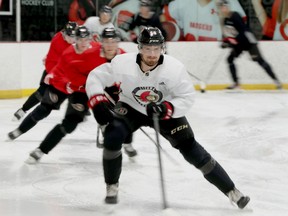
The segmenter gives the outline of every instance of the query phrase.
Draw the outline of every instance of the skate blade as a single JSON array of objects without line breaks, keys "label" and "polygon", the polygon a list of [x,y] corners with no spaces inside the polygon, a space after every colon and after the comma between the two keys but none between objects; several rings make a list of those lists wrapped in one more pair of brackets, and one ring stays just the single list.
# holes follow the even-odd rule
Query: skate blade
[{"label": "skate blade", "polygon": [[29,158],[25,160],[25,163],[31,165],[37,164],[39,161],[40,160],[37,160],[34,158],[30,156],[29,157]]}]

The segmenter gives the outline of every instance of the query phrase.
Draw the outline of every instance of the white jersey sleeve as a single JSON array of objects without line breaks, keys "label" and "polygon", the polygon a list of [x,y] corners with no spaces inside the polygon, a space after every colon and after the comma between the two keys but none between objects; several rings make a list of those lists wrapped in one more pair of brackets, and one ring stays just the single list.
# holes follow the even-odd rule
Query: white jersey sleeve
[{"label": "white jersey sleeve", "polygon": [[86,92],[88,96],[88,98],[90,98],[95,95],[104,93],[104,88],[107,86],[112,86],[114,82],[114,80],[111,68],[111,64],[109,63],[105,63],[101,65],[92,70],[89,74],[86,81]]}]

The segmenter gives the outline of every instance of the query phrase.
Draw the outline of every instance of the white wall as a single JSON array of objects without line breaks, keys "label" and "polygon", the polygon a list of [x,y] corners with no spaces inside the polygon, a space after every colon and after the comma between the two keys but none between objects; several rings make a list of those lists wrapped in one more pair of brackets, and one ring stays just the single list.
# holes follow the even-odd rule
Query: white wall
[{"label": "white wall", "polygon": [[[43,57],[45,56],[49,48],[49,43],[0,43],[0,96],[2,91],[12,90],[35,89],[38,87],[40,78],[44,69],[42,62]],[[218,42],[168,42],[167,45],[167,53],[177,58],[184,63],[189,71],[199,77],[205,80],[208,74],[213,70],[212,76],[208,83],[211,85],[224,84],[231,84],[230,75],[227,67],[226,58],[230,49],[221,49]],[[280,42],[260,41],[259,46],[265,59],[269,62],[280,79],[284,83],[288,83],[288,70],[287,65],[288,61],[288,43],[284,41]],[[248,54],[244,53],[240,58],[235,61],[238,67],[239,75],[242,84],[271,84],[271,80],[257,63],[252,62]],[[128,52],[137,51],[137,44],[124,42],[119,45]]]}]

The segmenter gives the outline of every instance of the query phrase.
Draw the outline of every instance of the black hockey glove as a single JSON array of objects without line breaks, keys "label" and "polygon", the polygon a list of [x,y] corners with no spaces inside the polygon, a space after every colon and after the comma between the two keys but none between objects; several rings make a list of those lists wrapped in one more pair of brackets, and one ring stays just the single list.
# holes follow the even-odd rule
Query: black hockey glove
[{"label": "black hockey glove", "polygon": [[[117,102],[118,102],[119,98],[120,87],[119,84],[115,84],[109,87],[107,87],[104,89],[106,93],[105,94],[107,98],[111,104],[113,108],[114,106]],[[106,95],[107,92],[108,95]]]},{"label": "black hockey glove", "polygon": [[223,41],[221,45],[221,48],[225,48],[232,47],[238,44],[238,42],[235,38],[229,37],[225,37],[227,38],[223,38]]},{"label": "black hockey glove", "polygon": [[95,95],[89,99],[88,104],[88,106],[92,109],[93,113],[94,116],[99,125],[105,125],[112,121],[113,119],[113,115],[109,108],[109,102],[107,98],[102,94],[97,94],[99,95]]},{"label": "black hockey glove", "polygon": [[172,115],[174,110],[173,105],[169,102],[165,101],[160,104],[157,104],[153,102],[149,103],[146,107],[146,110],[148,117],[152,118],[154,113],[157,113],[159,115],[159,119],[164,120],[170,119]]},{"label": "black hockey glove", "polygon": [[221,48],[225,49],[223,48],[228,48],[232,46],[230,44],[226,42],[222,42],[221,47]]}]

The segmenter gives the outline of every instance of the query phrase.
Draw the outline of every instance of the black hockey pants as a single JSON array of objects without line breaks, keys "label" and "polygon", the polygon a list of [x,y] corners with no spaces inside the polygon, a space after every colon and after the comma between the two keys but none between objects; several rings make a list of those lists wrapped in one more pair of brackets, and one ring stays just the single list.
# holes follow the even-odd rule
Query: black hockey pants
[{"label": "black hockey pants", "polygon": [[39,147],[43,153],[48,154],[62,139],[64,137],[68,134],[72,133],[76,128],[79,123],[82,122],[88,110],[88,104],[87,106],[88,98],[86,94],[86,93],[75,92],[68,97],[69,102],[66,111],[64,119],[63,119],[61,124],[57,124],[47,135],[43,141],[41,143]]},{"label": "black hockey pants", "polygon": [[29,130],[36,125],[39,121],[43,119],[49,115],[53,109],[58,110],[63,102],[67,97],[67,95],[58,90],[51,86],[48,86],[43,96],[41,103],[22,121],[18,129],[23,133],[27,132]]},{"label": "black hockey pants", "polygon": [[[194,138],[193,132],[185,116],[180,118],[174,118],[167,120],[159,120],[160,128],[160,134],[167,139],[174,148],[178,149],[185,159],[188,162],[200,170],[201,170],[205,178],[225,194],[234,188],[234,184],[225,171],[211,156]],[[105,182],[108,184],[114,184],[118,182],[120,177],[122,164],[122,155],[121,150],[122,144],[127,136],[143,126],[153,127],[153,120],[135,110],[126,104],[119,102],[116,106],[114,110],[119,113],[115,118],[113,122],[108,125],[105,131],[104,138],[103,162]]]},{"label": "black hockey pants", "polygon": [[22,107],[23,111],[25,111],[25,112],[29,110],[40,102],[41,102],[43,96],[45,92],[48,87],[48,85],[44,83],[44,79],[47,74],[48,73],[44,70],[40,81],[40,85],[38,89],[28,97],[28,98],[25,102]]}]

